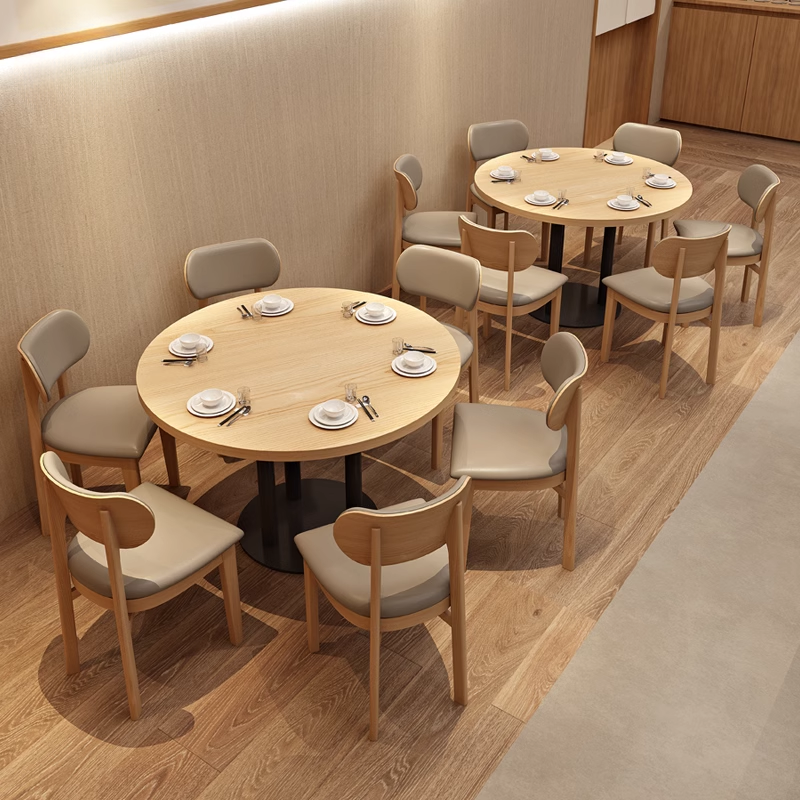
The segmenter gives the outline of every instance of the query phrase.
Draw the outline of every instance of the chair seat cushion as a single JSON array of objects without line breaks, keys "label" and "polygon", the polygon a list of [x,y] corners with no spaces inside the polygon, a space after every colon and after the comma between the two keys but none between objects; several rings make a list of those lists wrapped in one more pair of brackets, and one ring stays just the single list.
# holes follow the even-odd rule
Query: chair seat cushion
[{"label": "chair seat cushion", "polygon": [[[740,224],[733,224],[728,237],[728,247],[727,254],[729,258],[736,258],[761,255],[763,246],[763,237],[758,231],[748,226]],[[673,223],[678,234],[683,237],[692,238],[698,238],[712,236],[721,232],[728,223],[716,221],[696,220],[678,220]]]},{"label": "chair seat cushion", "polygon": [[470,193],[483,203],[489,207],[493,207],[493,204],[481,194],[477,187],[475,183],[472,183],[470,187]]},{"label": "chair seat cushion", "polygon": [[[512,305],[517,306],[526,305],[547,296],[567,282],[567,276],[555,271],[532,266],[526,269],[516,272],[514,276],[514,289]],[[480,294],[480,301],[495,305],[507,306],[507,289],[508,275],[506,271],[482,267],[482,280]]]},{"label": "chair seat cushion", "polygon": [[465,403],[455,405],[452,441],[451,476],[456,477],[468,475],[477,480],[513,481],[538,479],[556,475],[566,470],[567,428],[555,432],[547,427],[545,413],[521,407]]},{"label": "chair seat cushion", "polygon": [[[606,285],[619,294],[645,307],[658,312],[669,312],[674,281],[658,273],[655,268],[651,267],[612,275],[602,280]],[[687,313],[712,307],[715,290],[702,277],[682,279],[678,305],[678,313]]]},{"label": "chair seat cushion", "polygon": [[156,425],[147,415],[141,405],[135,386],[124,385],[89,388],[61,399],[49,410],[42,421],[42,434],[45,444],[51,448],[78,454],[103,457],[140,459],[156,429]]},{"label": "chair seat cushion", "polygon": [[[119,550],[127,599],[148,597],[176,584],[216,558],[242,538],[243,532],[238,528],[157,486],[145,482],[128,493],[148,504],[155,517],[155,528],[151,538],[138,547]],[[71,541],[68,550],[69,570],[78,582],[105,597],[112,597],[104,546],[79,532]]]},{"label": "chair seat cushion", "polygon": [[472,356],[474,348],[473,342],[470,336],[461,329],[453,325],[443,323],[444,327],[448,329],[456,341],[459,350],[461,362],[461,367],[465,366]]},{"label": "chair seat cushion", "polygon": [[[320,583],[335,600],[352,611],[363,616],[370,616],[370,567],[353,561],[335,543],[332,524],[296,535],[295,542],[305,561]],[[449,596],[449,572],[447,547],[442,547],[418,560],[382,567],[381,594],[381,618],[404,616],[432,606]],[[424,500],[418,499],[383,509],[383,511],[395,511],[410,510],[424,505]]]},{"label": "chair seat cushion", "polygon": [[438,212],[416,212],[404,217],[402,237],[404,241],[416,244],[425,244],[433,246],[460,248],[461,243],[458,223],[459,217],[463,215],[472,222],[477,222],[477,215],[473,212],[469,213],[461,211],[442,211]]}]

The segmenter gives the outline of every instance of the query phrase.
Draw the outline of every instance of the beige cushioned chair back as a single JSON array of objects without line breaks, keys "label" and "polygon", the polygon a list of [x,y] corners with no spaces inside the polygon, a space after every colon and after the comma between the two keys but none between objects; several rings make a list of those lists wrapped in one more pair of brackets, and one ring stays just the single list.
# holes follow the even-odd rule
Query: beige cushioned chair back
[{"label": "beige cushioned chair back", "polygon": [[385,566],[402,563],[420,558],[442,547],[447,541],[451,526],[457,523],[456,511],[458,502],[462,503],[463,521],[471,511],[471,479],[465,475],[450,489],[439,497],[415,509],[402,511],[379,511],[355,508],[343,512],[334,524],[334,538],[340,549],[351,559],[362,564],[371,565],[371,538],[373,529],[380,529],[381,564]]},{"label": "beige cushioned chair back", "polygon": [[64,372],[86,355],[90,342],[89,330],[82,318],[75,312],[61,309],[53,311],[35,323],[24,335],[19,343],[19,349],[29,363],[40,383],[47,400],[52,400],[51,392],[52,386]]},{"label": "beige cushioned chair back", "polygon": [[[536,239],[530,232],[522,230],[511,231],[490,229],[472,222],[462,215],[459,220],[462,242],[462,252],[476,258],[484,267],[506,271],[510,270],[519,271],[529,268],[538,257],[539,251]],[[512,242],[514,246],[513,262],[511,256],[511,246]]]},{"label": "beige cushioned chair back", "polygon": [[478,162],[487,160],[502,155],[526,149],[529,143],[529,131],[522,121],[512,119],[508,120],[480,123],[471,125],[468,131],[468,146],[474,161]]},{"label": "beige cushioned chair back", "polygon": [[410,211],[416,208],[418,201],[417,193],[422,184],[423,176],[421,164],[415,156],[410,154],[405,154],[396,159],[393,169],[402,192],[405,209]]},{"label": "beige cushioned chair back", "polygon": [[541,364],[542,374],[555,393],[549,404],[546,414],[547,426],[554,430],[559,430],[563,427],[572,400],[588,369],[588,360],[584,347],[578,338],[569,332],[559,332],[550,337],[542,349]]},{"label": "beige cushioned chair back", "polygon": [[651,159],[667,165],[674,165],[680,155],[682,144],[681,134],[675,130],[637,123],[623,123],[614,134],[613,143],[613,149],[642,157]]},{"label": "beige cushioned chair back", "polygon": [[778,176],[766,166],[754,164],[744,170],[738,182],[738,191],[740,199],[753,209],[756,223],[761,223],[767,209],[775,194],[780,183]]},{"label": "beige cushioned chair back", "polygon": [[104,544],[100,513],[101,509],[110,512],[118,542],[119,548],[135,548],[148,540],[154,531],[155,521],[151,510],[143,501],[124,493],[100,493],[78,487],[71,482],[61,459],[54,452],[45,452],[40,459],[40,465],[65,513],[80,532],[99,543]]},{"label": "beige cushioned chair back", "polygon": [[261,238],[248,239],[200,247],[193,250],[188,254],[185,264],[185,281],[194,298],[202,300],[223,294],[268,287],[275,283],[280,275],[281,264],[279,252],[269,241]]},{"label": "beige cushioned chair back", "polygon": [[668,278],[674,278],[683,253],[682,279],[697,277],[707,274],[714,269],[721,250],[727,253],[727,238],[732,226],[727,225],[723,231],[713,236],[699,238],[669,237],[656,244],[652,256],[652,264],[658,273]]},{"label": "beige cushioned chair back", "polygon": [[473,309],[478,299],[481,283],[481,264],[474,258],[458,253],[426,245],[414,245],[402,252],[397,262],[397,278],[402,289],[412,294],[424,296],[457,306],[469,312]]}]

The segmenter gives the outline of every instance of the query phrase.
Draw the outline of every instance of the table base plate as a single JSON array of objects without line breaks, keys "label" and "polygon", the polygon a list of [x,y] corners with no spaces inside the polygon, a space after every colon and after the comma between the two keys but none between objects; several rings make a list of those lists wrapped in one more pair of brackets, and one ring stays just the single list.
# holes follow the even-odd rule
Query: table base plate
[{"label": "table base plate", "polygon": [[[560,328],[576,328],[597,327],[604,325],[605,305],[598,304],[598,287],[588,284],[567,282],[562,288],[562,299],[560,321]],[[549,324],[550,320],[550,303],[529,314],[536,319]],[[616,317],[621,313],[621,305],[617,305]]]},{"label": "table base plate", "polygon": [[[246,505],[236,524],[245,532],[241,544],[246,554],[259,563],[272,569],[284,572],[303,573],[303,560],[293,541],[293,536],[301,532],[332,523],[346,508],[345,482],[323,479],[302,479],[300,499],[291,501],[287,497],[286,484],[282,483],[275,487],[275,499],[274,517],[277,529],[266,537],[262,531],[261,502],[258,494]],[[364,493],[361,506],[376,509],[376,504]]]}]

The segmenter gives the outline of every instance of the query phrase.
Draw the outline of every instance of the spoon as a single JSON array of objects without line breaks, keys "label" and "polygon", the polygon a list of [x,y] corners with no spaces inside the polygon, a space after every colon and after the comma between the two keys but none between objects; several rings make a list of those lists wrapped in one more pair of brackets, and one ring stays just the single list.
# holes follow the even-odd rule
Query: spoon
[{"label": "spoon", "polygon": [[250,412],[251,408],[250,406],[245,406],[243,410],[229,421],[226,426],[229,427],[239,418],[248,416]]},{"label": "spoon", "polygon": [[372,405],[369,396],[365,395],[361,398],[363,403],[369,407],[377,419],[379,415]]},{"label": "spoon", "polygon": [[168,360],[164,359],[161,364],[168,365],[182,365],[186,367],[190,367],[194,365],[195,361],[193,360]]}]

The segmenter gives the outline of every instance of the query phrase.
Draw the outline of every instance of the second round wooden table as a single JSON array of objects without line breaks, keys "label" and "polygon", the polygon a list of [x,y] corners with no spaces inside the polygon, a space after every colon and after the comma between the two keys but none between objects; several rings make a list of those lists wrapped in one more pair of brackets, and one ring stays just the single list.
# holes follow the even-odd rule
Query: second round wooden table
[{"label": "second round wooden table", "polygon": [[[427,423],[446,407],[456,388],[461,369],[459,352],[452,334],[433,317],[405,303],[364,292],[327,288],[281,289],[281,294],[294,302],[294,309],[285,316],[244,321],[236,310],[238,303],[249,307],[260,295],[237,297],[198,310],[168,327],[149,344],[139,362],[136,379],[141,401],[152,419],[176,438],[212,452],[257,461],[259,493],[245,508],[238,522],[245,532],[242,544],[248,554],[261,563],[281,571],[302,572],[302,561],[292,539],[296,533],[332,522],[347,507],[366,504],[375,507],[361,490],[361,452],[398,439]],[[219,388],[235,393],[240,386],[250,387],[252,414],[228,427],[218,427],[219,419],[203,419],[190,414],[185,406],[190,396],[207,388]],[[371,422],[360,407],[355,425],[339,430],[321,430],[307,419],[311,407],[328,399],[344,397],[344,384],[357,382],[359,395],[367,394],[380,416]],[[425,378],[404,378],[391,371],[393,337],[436,349],[437,371]],[[167,344],[186,332],[202,333],[215,341],[207,362],[190,367],[162,365],[161,359],[170,357]],[[342,316],[341,305],[345,300],[379,301],[396,310],[398,316],[391,324],[371,326]],[[330,480],[300,480],[300,462],[345,456],[346,484]],[[275,486],[274,462],[285,463],[286,483]]]}]

